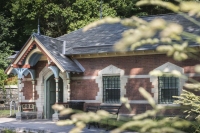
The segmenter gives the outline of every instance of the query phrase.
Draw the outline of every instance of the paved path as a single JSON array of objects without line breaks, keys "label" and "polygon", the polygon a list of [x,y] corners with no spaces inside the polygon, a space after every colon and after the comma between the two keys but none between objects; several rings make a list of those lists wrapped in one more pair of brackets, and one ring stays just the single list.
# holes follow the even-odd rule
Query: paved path
[{"label": "paved path", "polygon": [[[0,118],[0,127],[10,127],[32,129],[36,129],[43,130],[55,133],[68,133],[74,126],[70,125],[72,126],[58,126],[53,122],[49,120],[28,120],[16,121],[16,119],[14,118]],[[106,129],[100,129],[99,127],[99,129],[92,126],[91,127],[90,129],[84,128],[85,129],[81,132],[84,133],[109,133],[104,130]]]}]

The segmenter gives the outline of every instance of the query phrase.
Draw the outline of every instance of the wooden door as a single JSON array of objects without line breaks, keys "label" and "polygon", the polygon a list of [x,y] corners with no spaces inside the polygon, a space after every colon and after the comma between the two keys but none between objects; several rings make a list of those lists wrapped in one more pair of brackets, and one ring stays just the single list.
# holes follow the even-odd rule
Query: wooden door
[{"label": "wooden door", "polygon": [[58,103],[63,103],[63,81],[61,77],[59,77],[58,90]]},{"label": "wooden door", "polygon": [[51,119],[53,114],[54,114],[54,110],[52,108],[52,104],[53,106],[56,102],[56,83],[54,77],[54,75],[52,75],[47,81],[46,86],[47,84],[47,89],[46,87],[47,91],[47,97],[46,95],[47,101],[46,100],[47,110],[47,118],[50,119]]}]

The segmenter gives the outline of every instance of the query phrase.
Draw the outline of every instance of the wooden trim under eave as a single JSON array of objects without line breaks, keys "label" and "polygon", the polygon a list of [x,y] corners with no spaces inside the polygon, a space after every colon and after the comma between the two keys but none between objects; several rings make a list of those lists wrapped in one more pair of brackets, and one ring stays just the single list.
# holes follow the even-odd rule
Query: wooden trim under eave
[{"label": "wooden trim under eave", "polygon": [[31,38],[27,45],[25,43],[26,47],[25,45],[24,49],[22,49],[21,53],[18,54],[18,55],[12,64],[17,64],[22,58],[31,45],[33,44],[34,40],[32,39]]},{"label": "wooden trim under eave", "polygon": [[108,57],[112,57],[127,56],[142,55],[147,55],[160,54],[164,54],[166,53],[161,53],[154,50],[150,50],[146,51],[148,50],[142,50],[144,51],[139,51],[123,52],[119,52],[105,53],[89,54],[84,54],[80,55],[82,54],[76,55],[71,55],[72,57],[76,59],[83,58],[95,58]]},{"label": "wooden trim under eave", "polygon": [[[155,50],[136,50],[138,51],[118,52],[103,53],[87,54],[82,54],[72,55],[68,55],[76,59],[85,58],[94,58],[109,57],[113,57],[126,56],[130,56],[145,55],[151,55],[162,54],[166,54],[166,52],[159,52]],[[190,47],[185,51],[188,52],[194,52],[195,49],[197,53],[198,52],[200,51],[200,46],[196,46],[194,47]]]},{"label": "wooden trim under eave", "polygon": [[[16,62],[16,64],[13,63],[12,66],[14,68],[20,68],[18,67],[25,68],[29,68],[31,67],[28,62],[27,59],[29,60],[30,55],[31,56],[30,54],[37,52],[40,52],[48,58],[50,57],[42,50],[38,44],[38,41],[37,43],[34,37],[31,42],[30,41],[26,47],[25,45],[25,51],[24,48],[20,54],[20,56],[18,56],[16,60],[19,62]],[[25,64],[22,66],[21,62],[23,62],[21,61],[25,60]],[[33,50],[33,48],[32,50],[33,46],[36,46],[37,48]]]},{"label": "wooden trim under eave", "polygon": [[8,75],[12,72],[13,68],[11,65],[6,69],[5,73]]}]

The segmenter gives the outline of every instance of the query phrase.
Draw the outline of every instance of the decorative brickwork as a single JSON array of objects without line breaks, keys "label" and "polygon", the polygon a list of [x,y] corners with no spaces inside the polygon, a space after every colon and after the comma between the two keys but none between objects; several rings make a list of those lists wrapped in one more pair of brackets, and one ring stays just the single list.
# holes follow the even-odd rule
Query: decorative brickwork
[{"label": "decorative brickwork", "polygon": [[[173,59],[164,55],[143,55],[139,56],[134,56],[114,57],[92,58],[77,59],[80,63],[85,69],[85,72],[81,74],[72,74],[71,89],[71,100],[85,100],[86,103],[85,106],[90,105],[99,105],[102,103],[94,99],[98,90],[95,81],[98,76],[98,72],[103,69],[110,65],[112,65],[122,70],[126,73],[124,74],[128,79],[125,87],[126,91],[126,95],[132,104],[131,105],[133,110],[130,112],[123,106],[120,110],[120,114],[136,114],[145,112],[147,110],[151,109],[151,106],[147,103],[145,103],[145,100],[138,91],[139,87],[144,87],[153,97],[155,93],[152,93],[152,88],[156,88],[155,87],[150,80],[149,72],[168,62],[177,66],[183,69],[182,73],[189,75],[198,76],[193,74],[194,72],[194,66],[200,62],[193,60],[188,60],[181,62],[174,61]],[[163,112],[166,115],[173,115],[181,112],[177,110],[177,106],[169,109]],[[82,88],[88,88],[86,91]],[[200,82],[200,78],[194,78],[199,80]],[[90,90],[89,88],[94,88]]]},{"label": "decorative brickwork", "polygon": [[[125,85],[126,92],[125,96],[130,100],[131,104],[132,102],[131,106],[133,110],[130,112],[123,106],[120,110],[120,114],[130,114],[128,113],[136,114],[141,113],[152,108],[150,106],[145,100],[138,91],[139,87],[144,87],[149,93],[153,94],[151,89],[155,87],[153,85],[150,81],[150,76],[147,74],[151,71],[168,62],[175,64],[175,65],[183,68],[184,72],[189,75],[194,72],[194,66],[199,63],[192,60],[181,62],[177,62],[170,58],[163,55],[147,55],[147,56],[113,57],[95,58],[91,59],[87,58],[82,59],[78,59],[81,65],[85,68],[85,72],[77,74],[71,72],[70,91],[70,99],[73,100],[82,101],[82,100],[86,102],[84,106],[85,107],[88,105],[99,105],[102,103],[98,101],[97,102],[96,97],[99,91],[98,83],[96,81],[99,71],[100,71],[109,66],[112,65],[124,71],[124,75],[127,79],[127,83]],[[40,74],[44,76],[51,70],[46,71],[47,67],[47,61],[40,61],[35,65],[36,75],[36,79],[42,80],[36,83],[36,90],[40,90],[40,95],[44,95],[44,91],[43,88],[37,88],[40,87],[44,87],[42,83],[43,83],[42,78],[38,76]],[[24,86],[23,90],[26,101],[30,99],[32,95],[32,85],[31,81],[26,81],[28,82],[24,82]],[[37,102],[38,97],[38,93],[35,91],[36,99],[36,104],[42,111],[43,105],[44,96]],[[178,112],[176,109],[170,109],[162,113],[168,115],[172,115]],[[200,78],[195,77],[195,79],[200,80]],[[26,78],[28,77],[30,78],[29,74]],[[44,74],[43,72],[44,69]],[[67,97],[69,96],[64,96]]]},{"label": "decorative brickwork", "polygon": [[[31,81],[22,81],[24,85],[23,90],[22,88],[23,95],[25,98],[25,100],[34,100],[32,99],[33,95],[33,88],[32,90],[33,86]],[[34,99],[36,100],[39,98],[39,94],[38,96],[37,91],[35,91],[35,95]]]},{"label": "decorative brickwork", "polygon": [[34,40],[29,47],[21,58],[18,63],[19,65],[23,65],[22,64],[23,61],[32,49],[36,43]]}]

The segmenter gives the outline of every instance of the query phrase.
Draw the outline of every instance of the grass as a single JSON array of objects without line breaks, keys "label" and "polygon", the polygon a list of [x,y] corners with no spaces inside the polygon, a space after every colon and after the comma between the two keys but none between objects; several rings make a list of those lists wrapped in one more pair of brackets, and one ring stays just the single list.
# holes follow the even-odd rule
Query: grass
[{"label": "grass", "polygon": [[[0,118],[3,118],[10,117],[10,110],[0,110]],[[12,113],[13,116],[15,114],[13,110]]]}]

